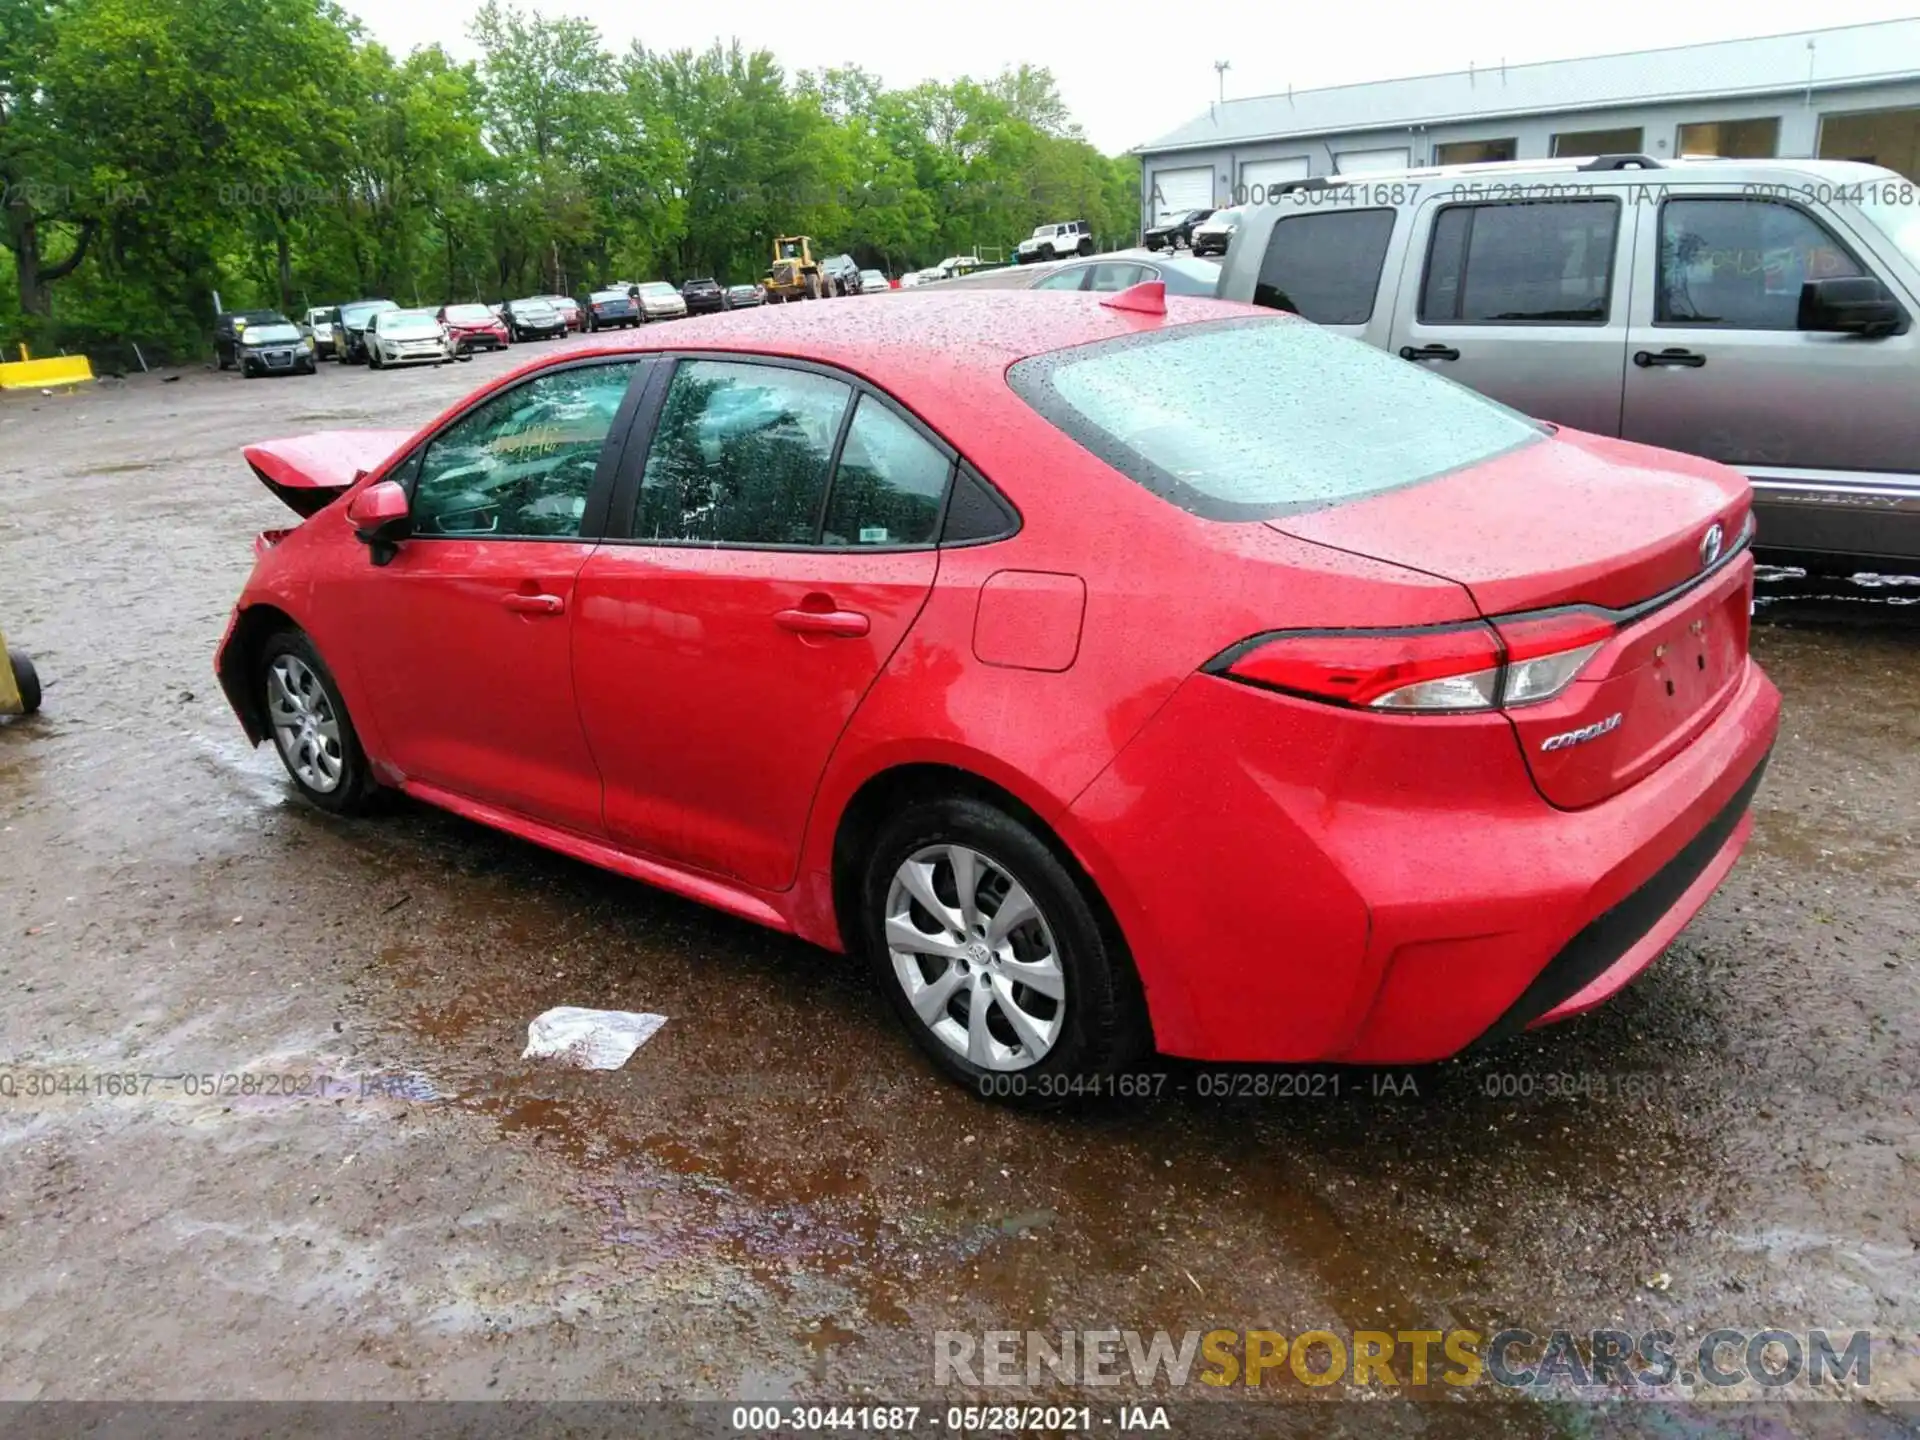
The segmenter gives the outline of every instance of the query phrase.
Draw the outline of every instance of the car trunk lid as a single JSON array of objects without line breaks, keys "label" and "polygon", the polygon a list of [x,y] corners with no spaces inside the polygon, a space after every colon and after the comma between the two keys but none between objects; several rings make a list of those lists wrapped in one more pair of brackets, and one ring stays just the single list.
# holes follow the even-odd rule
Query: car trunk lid
[{"label": "car trunk lid", "polygon": [[1614,627],[1570,687],[1547,702],[1509,707],[1507,714],[1537,785],[1546,800],[1567,809],[1594,804],[1626,788],[1684,748],[1728,701],[1745,674],[1753,567],[1746,550],[1751,492],[1744,478],[1713,463],[1565,431],[1554,438],[1417,485],[1270,522],[1290,535],[1458,582],[1498,630],[1503,618],[1546,611],[1591,612]]},{"label": "car trunk lid", "polygon": [[353,429],[320,432],[261,442],[243,448],[243,457],[263,484],[296,513],[304,518],[320,511],[363,475],[377,468],[412,437],[413,431],[385,429]]}]

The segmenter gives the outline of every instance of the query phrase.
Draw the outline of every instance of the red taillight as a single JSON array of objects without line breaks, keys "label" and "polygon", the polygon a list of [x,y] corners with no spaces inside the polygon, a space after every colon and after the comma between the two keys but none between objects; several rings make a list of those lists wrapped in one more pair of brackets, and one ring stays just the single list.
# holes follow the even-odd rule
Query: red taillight
[{"label": "red taillight", "polygon": [[1239,646],[1207,669],[1242,681],[1330,703],[1393,712],[1463,712],[1538,703],[1561,693],[1615,630],[1612,621],[1591,611],[1398,631],[1326,631],[1277,634]]}]

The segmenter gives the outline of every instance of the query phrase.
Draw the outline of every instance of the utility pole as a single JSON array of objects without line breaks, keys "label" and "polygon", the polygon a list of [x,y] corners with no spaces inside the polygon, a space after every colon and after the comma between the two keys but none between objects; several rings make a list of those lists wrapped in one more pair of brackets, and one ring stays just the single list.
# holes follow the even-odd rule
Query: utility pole
[{"label": "utility pole", "polygon": [[1230,67],[1230,61],[1220,60],[1213,63],[1217,73],[1219,84],[1219,101],[1224,104],[1224,85],[1225,73]]}]

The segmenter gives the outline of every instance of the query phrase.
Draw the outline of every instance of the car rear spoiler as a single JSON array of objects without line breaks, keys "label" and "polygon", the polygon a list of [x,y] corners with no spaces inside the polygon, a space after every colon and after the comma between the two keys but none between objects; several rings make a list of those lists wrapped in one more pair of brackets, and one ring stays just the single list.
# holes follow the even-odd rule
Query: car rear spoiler
[{"label": "car rear spoiler", "polygon": [[354,429],[326,431],[245,446],[243,456],[261,482],[295,513],[305,518],[323,509],[364,474],[378,467],[412,438],[412,430]]}]

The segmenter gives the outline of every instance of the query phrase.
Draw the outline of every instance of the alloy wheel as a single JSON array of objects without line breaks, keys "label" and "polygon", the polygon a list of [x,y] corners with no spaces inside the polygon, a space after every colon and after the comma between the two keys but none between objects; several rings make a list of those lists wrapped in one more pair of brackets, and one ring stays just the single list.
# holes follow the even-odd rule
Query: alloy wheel
[{"label": "alloy wheel", "polygon": [[331,794],[341,783],[345,762],[338,715],[327,689],[314,670],[295,654],[282,654],[272,659],[267,676],[268,710],[277,745],[289,769],[302,784],[319,794]]},{"label": "alloy wheel", "polygon": [[943,844],[921,848],[897,868],[885,900],[884,935],[893,971],[919,1021],[956,1054],[987,1071],[1023,1070],[1043,1060],[1059,1039],[1066,1015],[1065,976],[1053,931],[1027,889],[1001,864],[979,851],[963,845]]}]

